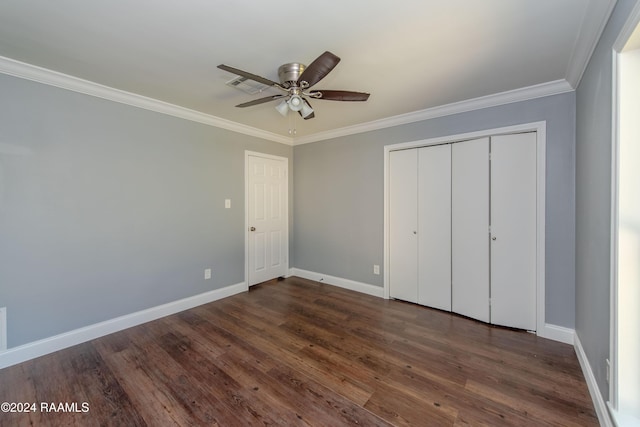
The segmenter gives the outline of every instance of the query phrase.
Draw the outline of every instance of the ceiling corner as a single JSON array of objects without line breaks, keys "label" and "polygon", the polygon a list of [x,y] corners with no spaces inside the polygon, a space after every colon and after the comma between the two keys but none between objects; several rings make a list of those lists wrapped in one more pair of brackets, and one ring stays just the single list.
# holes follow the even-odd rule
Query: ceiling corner
[{"label": "ceiling corner", "polygon": [[573,89],[576,89],[578,85],[601,36],[612,12],[618,0],[598,1],[590,0],[594,5],[594,7],[587,8],[587,12],[584,17],[581,26],[568,66],[566,75],[566,79]]}]

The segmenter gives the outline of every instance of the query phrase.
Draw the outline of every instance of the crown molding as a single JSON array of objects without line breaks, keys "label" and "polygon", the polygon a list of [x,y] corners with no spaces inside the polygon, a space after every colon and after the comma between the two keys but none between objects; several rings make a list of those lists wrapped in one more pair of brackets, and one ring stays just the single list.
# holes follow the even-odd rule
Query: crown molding
[{"label": "crown molding", "polygon": [[318,133],[294,139],[294,146],[376,130],[422,121],[435,118],[486,108],[548,96],[573,91],[573,87],[565,80],[558,80],[536,85],[485,96],[426,109],[355,125]]},{"label": "crown molding", "polygon": [[117,89],[37,66],[0,56],[0,73],[9,75],[100,98],[144,109],[232,131],[251,136],[289,145],[293,144],[294,139],[211,115],[151,98]]},{"label": "crown molding", "polygon": [[26,63],[0,56],[0,72],[9,75],[108,100],[184,119],[287,145],[298,145],[366,132],[430,119],[475,110],[572,91],[573,87],[565,80],[559,80],[490,95],[399,115],[295,138],[288,137],[263,130],[151,98],[117,89]]},{"label": "crown molding", "polygon": [[624,50],[625,46],[629,41],[635,30],[638,25],[640,25],[640,0],[637,0],[635,5],[629,14],[613,45],[613,49],[616,53],[620,53]]},{"label": "crown molding", "polygon": [[[579,32],[568,66],[566,76],[569,83],[574,89],[578,86],[586,68],[616,4],[616,0],[601,1],[593,0],[589,2],[594,4],[589,6],[581,24]],[[598,29],[595,31],[589,31],[594,28]]]}]

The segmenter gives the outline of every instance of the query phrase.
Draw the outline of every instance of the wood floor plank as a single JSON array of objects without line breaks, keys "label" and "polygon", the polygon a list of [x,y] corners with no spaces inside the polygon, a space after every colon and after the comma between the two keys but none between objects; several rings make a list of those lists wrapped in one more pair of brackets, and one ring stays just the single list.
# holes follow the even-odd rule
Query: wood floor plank
[{"label": "wood floor plank", "polygon": [[363,406],[375,390],[375,382],[371,375],[367,373],[363,374],[361,369],[349,360],[327,350],[311,344],[300,351],[300,359],[301,363],[294,367],[303,372],[319,383],[338,392],[349,399]]},{"label": "wood floor plank", "polygon": [[[88,405],[88,411],[85,418],[85,423],[97,417],[102,420],[102,425],[120,426],[124,425],[135,426],[142,426],[147,425],[137,412],[127,394],[122,388],[114,375],[93,345],[89,344],[84,344],[68,349],[67,362],[63,364],[67,378],[76,378],[83,392],[84,400]],[[95,402],[99,402],[99,405],[90,405]],[[80,398],[80,394],[75,395]]]},{"label": "wood floor plank", "polygon": [[390,424],[371,412],[327,388],[322,386],[295,370],[285,367],[278,367],[270,370],[269,375],[281,384],[286,385],[283,389],[289,394],[289,398],[293,401],[299,402],[299,407],[315,425],[324,425],[328,426],[339,425],[390,426]]},{"label": "wood floor plank", "polygon": [[250,291],[172,315],[33,360],[0,371],[0,401],[55,402],[89,402],[89,413],[0,413],[0,426],[114,425],[311,426],[369,425],[374,426],[520,426],[525,425],[596,426],[598,422],[574,349],[568,345],[544,339],[528,333],[490,326],[464,317],[403,302],[382,299],[317,282],[294,277],[279,281],[271,281],[252,287]]},{"label": "wood floor plank", "polygon": [[223,407],[225,411],[233,414],[242,425],[252,425],[256,424],[273,425],[278,424],[272,417],[270,412],[266,412],[261,408],[254,406],[255,400],[247,399],[242,386],[215,363],[215,361],[202,356],[197,348],[192,348],[190,341],[186,336],[170,332],[162,336],[162,347],[174,360],[180,364],[206,396],[216,397],[218,408]]},{"label": "wood floor plank", "polygon": [[[39,409],[36,397],[36,392],[35,385],[32,378],[33,365],[34,361],[30,361],[0,370],[0,402],[36,404],[36,408]],[[30,407],[29,412],[10,412],[0,413],[0,426],[29,426],[42,424],[42,413],[38,410],[34,412]]]},{"label": "wood floor plank", "polygon": [[452,415],[449,410],[441,410],[435,404],[416,398],[410,394],[382,383],[364,407],[368,409],[382,418],[397,426],[418,426],[422,425],[437,426],[449,426],[453,425],[456,415]]},{"label": "wood floor plank", "polygon": [[217,359],[216,362],[227,374],[243,385],[244,395],[254,403],[254,405],[258,405],[275,420],[281,425],[291,426],[295,425],[305,426],[314,425],[309,423],[304,416],[304,411],[299,410],[298,406],[291,401],[286,394],[282,393],[280,384],[275,383],[263,368],[264,367],[253,362],[236,356],[231,352]]},{"label": "wood floor plank", "polygon": [[[353,377],[350,373],[359,372],[358,368],[349,370],[348,363],[337,363],[317,356],[311,357],[307,353],[311,352],[315,345],[304,342],[300,347],[287,348],[282,339],[282,332],[279,328],[263,336],[253,338],[252,342],[258,345],[263,345],[265,349],[270,349],[269,360],[277,359],[281,363],[298,370],[319,383],[331,389],[338,390],[346,397],[358,403],[364,404],[373,391],[369,385]],[[264,345],[264,340],[270,341],[268,345]],[[316,351],[320,347],[315,347]]]},{"label": "wood floor plank", "polygon": [[[182,406],[163,385],[158,382],[141,367],[145,363],[137,357],[135,350],[128,349],[104,356],[105,360],[115,374],[119,382],[136,408],[138,413],[148,426],[163,425],[172,425],[179,426],[193,424],[195,420],[183,411]],[[216,425],[213,421],[210,425]]]},{"label": "wood floor plank", "polygon": [[344,395],[358,403],[364,403],[372,393],[370,387],[353,379],[337,370],[328,371],[315,359],[304,357],[304,351],[310,343],[297,339],[295,335],[283,333],[279,327],[266,331],[256,325],[255,319],[251,320],[251,315],[246,313],[239,314],[220,310],[216,315],[220,325],[238,334],[251,328],[261,333],[250,336],[244,335],[251,344],[258,346],[267,351],[271,358],[276,358],[289,366],[299,370],[322,385],[332,389],[339,389]]},{"label": "wood floor plank", "polygon": [[527,425],[530,421],[506,405],[488,400],[482,396],[471,392],[465,387],[453,382],[443,381],[409,367],[395,368],[384,380],[385,385],[406,394],[419,401],[424,405],[433,405],[448,413],[455,411],[457,415],[456,419],[461,418],[468,422],[472,420],[471,425]]},{"label": "wood floor plank", "polygon": [[[60,409],[60,405],[71,404],[80,404],[84,402],[91,403],[79,384],[82,380],[82,375],[75,374],[70,364],[76,351],[91,348],[90,344],[82,344],[78,346],[63,350],[59,354],[43,356],[41,363],[33,363],[32,376],[36,393],[35,399],[39,406],[40,420],[47,424],[57,426],[67,425],[72,426],[80,426],[88,424],[94,415],[90,413],[78,413]],[[97,408],[93,411],[100,416],[101,410]],[[59,381],[64,378],[71,378],[67,381]]]},{"label": "wood floor plank", "polygon": [[[553,424],[557,421],[556,413],[561,410],[565,419],[562,424],[564,426],[583,426],[586,420],[580,415],[585,413],[572,405],[564,405],[562,401],[556,402],[550,399],[542,399],[538,396],[534,397],[531,393],[518,393],[514,390],[493,387],[470,380],[467,385],[467,390],[482,396],[486,399],[501,403],[524,415],[529,419],[531,424]],[[591,422],[597,422],[597,418],[594,417]]]}]

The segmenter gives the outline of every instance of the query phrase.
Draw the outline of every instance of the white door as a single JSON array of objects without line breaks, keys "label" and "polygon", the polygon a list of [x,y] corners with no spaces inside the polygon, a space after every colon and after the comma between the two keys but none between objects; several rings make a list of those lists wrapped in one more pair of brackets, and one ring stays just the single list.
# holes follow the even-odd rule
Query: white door
[{"label": "white door", "polygon": [[536,330],[536,162],[536,132],[491,137],[491,323],[528,330]]},{"label": "white door", "polygon": [[248,282],[249,286],[282,276],[286,275],[288,267],[288,159],[252,153],[248,153],[246,157],[247,179],[247,217],[248,235],[247,244]]},{"label": "white door", "polygon": [[418,149],[392,151],[389,156],[389,262],[390,297],[416,303],[418,299],[418,289],[417,285],[418,277],[417,218],[418,201],[417,193]]},{"label": "white door", "polygon": [[452,145],[452,295],[452,311],[485,322],[490,322],[489,295],[489,148],[489,137],[475,140],[459,142]]},{"label": "white door", "polygon": [[420,148],[418,155],[418,261],[418,303],[424,305],[444,310],[451,311],[451,144]]}]

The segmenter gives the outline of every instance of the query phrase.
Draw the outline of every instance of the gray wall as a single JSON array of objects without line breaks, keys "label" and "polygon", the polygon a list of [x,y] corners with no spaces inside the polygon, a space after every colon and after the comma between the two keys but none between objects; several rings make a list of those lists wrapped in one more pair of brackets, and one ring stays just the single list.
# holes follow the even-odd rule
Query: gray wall
[{"label": "gray wall", "polygon": [[636,0],[618,0],[615,8],[576,92],[576,244],[576,330],[604,398],[608,399],[608,390],[605,359],[609,358],[610,236],[612,119],[612,49],[613,45]]},{"label": "gray wall", "polygon": [[[7,306],[8,346],[12,347],[108,319],[244,281],[244,150],[249,149],[292,158],[292,147],[0,74],[0,306]],[[205,268],[213,268],[213,279],[205,281],[202,276]],[[224,209],[224,198],[232,198],[232,210]]]},{"label": "gray wall", "polygon": [[546,322],[573,329],[575,296],[574,281],[574,242],[575,208],[574,202],[575,152],[575,93],[568,93],[438,118],[391,128],[294,147],[294,220],[292,266],[303,269],[383,287],[383,275],[373,275],[373,264],[383,265],[383,149],[384,145],[546,120],[547,124],[546,255]]}]

